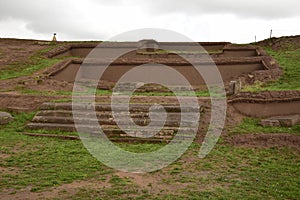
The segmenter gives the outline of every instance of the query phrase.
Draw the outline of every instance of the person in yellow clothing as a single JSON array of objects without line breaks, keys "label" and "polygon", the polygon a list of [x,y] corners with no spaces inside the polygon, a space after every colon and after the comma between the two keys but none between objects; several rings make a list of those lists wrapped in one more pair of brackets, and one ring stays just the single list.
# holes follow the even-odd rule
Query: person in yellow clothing
[{"label": "person in yellow clothing", "polygon": [[56,33],[54,33],[52,40],[52,42],[56,43],[57,41],[56,37]]}]

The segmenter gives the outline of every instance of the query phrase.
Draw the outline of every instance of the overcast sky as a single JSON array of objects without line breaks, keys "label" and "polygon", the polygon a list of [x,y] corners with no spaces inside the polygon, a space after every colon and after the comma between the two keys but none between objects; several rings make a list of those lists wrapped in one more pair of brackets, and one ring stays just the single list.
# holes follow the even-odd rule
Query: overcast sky
[{"label": "overcast sky", "polygon": [[300,0],[248,0],[0,0],[0,37],[10,37],[38,39],[51,39],[53,32],[57,33],[58,40],[106,40],[114,36],[123,32],[141,28],[165,28],[185,35],[195,41],[225,41],[241,43],[253,42],[256,34],[258,41],[269,37],[270,31],[273,28],[273,36],[300,35]]}]

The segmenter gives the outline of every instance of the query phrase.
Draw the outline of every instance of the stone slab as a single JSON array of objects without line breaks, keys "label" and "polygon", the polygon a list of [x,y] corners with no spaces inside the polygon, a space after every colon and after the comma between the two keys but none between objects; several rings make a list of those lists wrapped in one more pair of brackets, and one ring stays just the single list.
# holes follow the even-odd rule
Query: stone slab
[{"label": "stone slab", "polygon": [[10,113],[4,112],[0,112],[0,125],[4,125],[9,123],[13,121],[14,119]]},{"label": "stone slab", "polygon": [[275,126],[290,127],[294,126],[298,124],[300,124],[300,115],[290,115],[288,116],[279,116],[273,117],[266,119],[261,120],[261,125],[264,126]]},{"label": "stone slab", "polygon": [[277,120],[267,119],[263,119],[262,121],[261,119],[260,125],[264,127],[279,127],[280,126],[280,122]]}]

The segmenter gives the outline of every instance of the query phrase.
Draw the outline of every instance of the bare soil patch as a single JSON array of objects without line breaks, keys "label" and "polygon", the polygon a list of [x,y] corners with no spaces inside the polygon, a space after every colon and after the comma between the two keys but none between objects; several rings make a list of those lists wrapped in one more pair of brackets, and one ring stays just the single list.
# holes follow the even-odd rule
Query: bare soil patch
[{"label": "bare soil patch", "polygon": [[47,46],[38,44],[37,41],[28,40],[10,39],[0,39],[0,70],[2,69],[6,66],[11,64],[25,61],[31,56],[38,51],[47,48]]},{"label": "bare soil patch", "polygon": [[[5,167],[0,167],[0,174],[11,175],[17,175],[18,174],[20,170],[18,168],[12,167],[7,168]],[[1,177],[0,179],[1,181]]]},{"label": "bare soil patch", "polygon": [[286,134],[247,134],[245,135],[236,135],[229,138],[227,140],[229,143],[235,146],[243,147],[256,148],[262,148],[283,147],[290,147],[299,151],[300,149],[300,135]]},{"label": "bare soil patch", "polygon": [[28,95],[22,95],[11,93],[3,93],[1,94],[0,95],[0,109],[12,111],[17,112],[29,111],[33,111],[37,109],[42,103],[53,100],[58,99],[64,97],[52,96],[48,96]]},{"label": "bare soil patch", "polygon": [[258,45],[263,46],[271,46],[273,50],[288,49],[290,48],[290,44],[293,44],[295,48],[299,48],[300,46],[300,35],[296,35],[298,36],[283,37],[279,38],[274,38],[265,40],[258,43]]},{"label": "bare soil patch", "polygon": [[60,186],[51,188],[47,191],[39,192],[32,192],[30,186],[16,192],[14,190],[10,189],[10,191],[5,191],[0,193],[1,198],[4,199],[29,200],[48,199],[52,199],[56,198],[63,199],[73,196],[75,196],[77,192],[81,189],[88,189],[99,190],[105,188],[109,188],[111,184],[107,181],[101,182],[103,181],[90,180],[86,180],[88,181],[76,181],[68,184],[64,184]]}]

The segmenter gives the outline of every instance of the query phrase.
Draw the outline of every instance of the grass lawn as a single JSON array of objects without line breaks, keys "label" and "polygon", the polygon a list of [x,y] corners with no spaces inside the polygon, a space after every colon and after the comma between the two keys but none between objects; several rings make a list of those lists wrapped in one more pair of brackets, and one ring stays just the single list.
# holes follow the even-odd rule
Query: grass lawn
[{"label": "grass lawn", "polygon": [[[24,124],[32,118],[34,113],[14,114],[15,122],[1,127],[0,132],[1,155],[0,162],[1,175],[0,194],[9,192],[12,197],[23,190],[29,190],[29,193],[40,194],[47,191],[52,191],[56,187],[62,187],[56,199],[74,199],[74,195],[78,199],[201,199],[297,199],[300,195],[299,187],[300,167],[300,155],[292,149],[286,148],[268,148],[270,149],[234,147],[222,140],[206,158],[198,159],[199,144],[193,144],[187,152],[178,160],[166,168],[152,173],[137,175],[143,181],[139,182],[129,174],[123,176],[118,172],[105,166],[92,157],[79,141],[71,141],[49,138],[35,138],[22,135]],[[163,144],[118,144],[124,149],[134,152],[150,151],[160,148]],[[74,191],[70,191],[65,185],[80,181],[85,180],[101,185],[96,187],[83,186]]]}]

